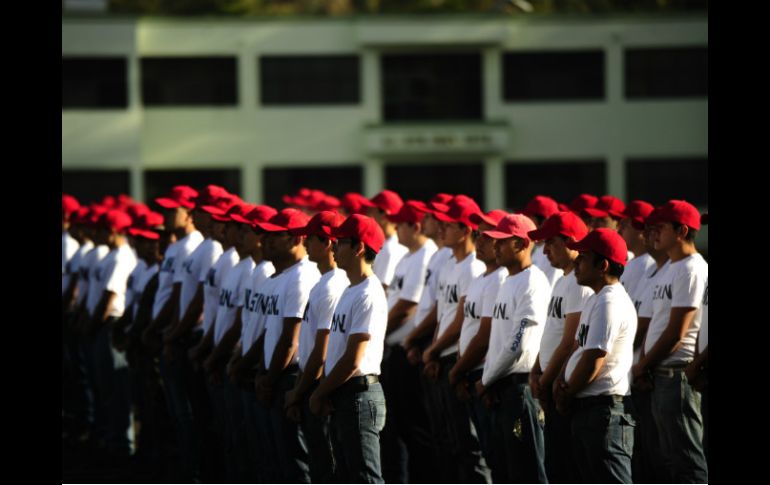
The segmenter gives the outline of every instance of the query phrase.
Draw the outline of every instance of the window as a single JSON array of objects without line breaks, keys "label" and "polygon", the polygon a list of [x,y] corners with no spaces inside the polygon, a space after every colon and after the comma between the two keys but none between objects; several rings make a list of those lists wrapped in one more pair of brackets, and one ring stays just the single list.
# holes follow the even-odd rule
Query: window
[{"label": "window", "polygon": [[142,99],[145,106],[232,106],[238,104],[237,85],[237,65],[235,57],[147,57],[141,59]]},{"label": "window", "polygon": [[671,199],[684,199],[696,206],[703,207],[708,207],[708,159],[704,157],[682,158],[672,158],[629,159],[626,164],[626,191],[628,200],[639,199],[647,201],[655,205],[659,205]]},{"label": "window", "polygon": [[338,56],[264,56],[260,58],[260,74],[261,104],[266,105],[303,105],[326,104],[357,104],[360,100],[360,69],[358,56],[350,55],[340,55]]},{"label": "window", "polygon": [[127,73],[127,59],[122,57],[105,57],[101,58],[89,57],[62,57],[62,109],[105,109],[126,108],[128,104]]},{"label": "window", "polygon": [[115,196],[119,194],[130,194],[130,174],[128,170],[68,170],[62,170],[62,191],[76,197],[81,204],[87,204],[93,202],[100,202],[104,196],[110,195]]},{"label": "window", "polygon": [[432,120],[479,120],[483,118],[482,102],[483,96],[481,62],[481,55],[476,53],[460,54],[441,54],[400,55],[383,55],[381,59],[382,84],[384,92],[383,97],[383,113],[385,121]]},{"label": "window", "polygon": [[241,175],[239,169],[212,170],[208,169],[178,169],[176,170],[149,170],[144,172],[144,183],[145,199],[151,206],[155,198],[160,197],[168,193],[173,186],[180,185],[188,185],[196,189],[201,189],[207,185],[212,184],[222,186],[230,192],[240,195],[241,189],[240,181]]},{"label": "window", "polygon": [[625,50],[625,94],[628,99],[651,98],[694,97],[708,97],[708,47],[684,47],[682,48],[630,49]]},{"label": "window", "polygon": [[263,189],[265,203],[277,208],[285,207],[281,197],[286,194],[294,195],[300,187],[307,187],[313,189],[319,189],[338,198],[348,192],[360,192],[362,188],[362,169],[358,166],[324,168],[312,167],[272,168],[265,168],[263,172]]},{"label": "window", "polygon": [[508,52],[503,55],[503,98],[507,101],[570,100],[580,100],[589,99],[602,100],[605,96],[605,56],[603,50],[589,50],[591,51],[547,52],[542,51],[530,52]]},{"label": "window", "polygon": [[476,161],[460,164],[436,163],[427,163],[421,162],[412,164],[397,164],[385,166],[385,187],[396,192],[405,200],[412,199],[427,201],[439,192],[468,195],[483,207],[484,203],[484,165]]},{"label": "window", "polygon": [[547,195],[559,202],[567,204],[576,196],[582,193],[590,193],[599,196],[605,194],[607,189],[605,163],[601,160],[583,160],[581,161],[560,161],[556,162],[540,161],[508,163],[505,168],[506,194],[506,206],[513,210],[521,210],[531,198],[537,195]]}]

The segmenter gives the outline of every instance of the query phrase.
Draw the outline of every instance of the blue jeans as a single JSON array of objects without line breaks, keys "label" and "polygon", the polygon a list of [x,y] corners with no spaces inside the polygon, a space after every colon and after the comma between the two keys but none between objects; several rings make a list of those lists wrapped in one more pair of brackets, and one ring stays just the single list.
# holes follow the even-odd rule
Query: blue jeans
[{"label": "blue jeans", "polygon": [[707,465],[703,447],[703,420],[701,414],[701,395],[688,384],[683,370],[674,370],[668,375],[661,375],[657,369],[654,373],[654,388],[652,394],[652,413],[656,423],[660,439],[660,447],[670,474],[669,480],[673,483],[708,483]]},{"label": "blue jeans", "polygon": [[284,410],[285,394],[294,387],[298,370],[285,371],[277,381],[274,388],[274,399],[270,409],[270,417],[272,424],[273,437],[275,441],[278,459],[282,475],[282,481],[286,483],[310,483],[308,450],[303,431],[299,425],[287,418]]},{"label": "blue jeans", "polygon": [[131,402],[128,363],[124,352],[119,352],[112,347],[111,340],[111,326],[118,319],[110,318],[99,331],[94,342],[93,353],[95,373],[99,399],[97,404],[100,416],[104,419],[106,434],[105,436],[108,450],[116,454],[126,456],[130,454],[133,448],[133,431],[131,425],[131,414],[130,410]]},{"label": "blue jeans", "polygon": [[703,441],[704,453],[707,460],[708,460],[708,428],[709,430],[708,421],[708,384],[703,390],[701,394],[702,395],[701,402],[701,410],[703,421]]},{"label": "blue jeans", "polygon": [[574,456],[571,440],[572,431],[571,426],[571,416],[565,416],[557,412],[554,401],[550,398],[544,411],[545,415],[544,437],[545,441],[545,467],[549,483],[576,483],[580,482],[580,476]]},{"label": "blue jeans", "polygon": [[443,449],[446,459],[444,466],[452,474],[447,481],[451,483],[491,483],[491,473],[482,454],[477,432],[465,405],[457,399],[453,387],[449,385],[448,375],[457,360],[457,353],[440,359],[441,366],[438,381],[440,392],[440,408],[437,410],[441,416],[448,434],[448,441],[444,443]]},{"label": "blue jeans", "polygon": [[540,406],[534,398],[528,385],[523,381],[515,383],[499,383],[492,386],[491,392],[497,392],[500,402],[492,411],[491,451],[494,457],[493,462],[497,470],[493,469],[493,479],[495,483],[547,483],[544,461],[544,450],[543,421]]},{"label": "blue jeans", "polygon": [[386,409],[385,396],[380,383],[368,384],[368,389],[351,393],[338,391],[331,398],[334,409],[331,420],[335,461],[340,470],[339,479],[352,483],[384,483],[381,470],[380,453],[380,434],[386,422]]},{"label": "blue jeans", "polygon": [[477,381],[481,379],[481,369],[468,374],[468,388],[471,398],[467,403],[467,409],[476,430],[481,451],[485,461],[490,469],[490,477],[491,475],[491,470],[494,466],[492,461],[494,457],[490,447],[491,445],[492,419],[490,410],[486,408],[480,396],[477,394],[475,385]]},{"label": "blue jeans", "polygon": [[637,423],[634,432],[634,446],[632,460],[632,476],[634,483],[668,483],[670,480],[666,471],[664,461],[661,453],[657,428],[651,411],[651,391],[645,391],[633,390],[631,396],[633,404],[634,417]]},{"label": "blue jeans", "polygon": [[317,386],[313,386],[306,396],[302,400],[302,420],[301,425],[307,444],[309,451],[309,463],[311,483],[332,483],[337,481],[335,475],[335,465],[332,445],[330,433],[330,420],[329,416],[321,417],[311,414],[309,406],[309,397],[312,392]]},{"label": "blue jeans", "polygon": [[[630,412],[631,405],[629,397],[610,403],[611,396],[597,396],[583,399],[576,399],[573,404],[572,427],[572,440],[575,460],[584,483],[632,483],[631,468],[631,458],[633,451],[635,421]],[[595,399],[603,399],[602,403],[589,403]]]}]

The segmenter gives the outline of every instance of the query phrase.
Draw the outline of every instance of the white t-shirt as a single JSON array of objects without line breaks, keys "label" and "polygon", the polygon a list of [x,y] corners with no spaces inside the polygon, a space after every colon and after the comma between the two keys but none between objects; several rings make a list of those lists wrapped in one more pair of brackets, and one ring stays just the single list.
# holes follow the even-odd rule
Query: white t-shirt
[{"label": "white t-shirt", "polygon": [[214,326],[214,341],[215,345],[219,344],[225,334],[234,324],[238,309],[244,305],[246,288],[250,287],[251,274],[255,266],[255,263],[251,256],[246,256],[230,271],[224,277],[220,291],[219,304]]},{"label": "white t-shirt", "polygon": [[528,373],[534,364],[539,349],[547,314],[547,309],[551,291],[551,285],[541,270],[533,264],[526,269],[514,275],[509,275],[500,288],[494,305],[489,347],[481,381],[486,386],[512,373]]},{"label": "white t-shirt", "polygon": [[66,230],[62,234],[62,296],[63,296],[69,284],[71,277],[71,275],[67,267],[69,262],[75,255],[79,248],[79,244]]},{"label": "white t-shirt", "polygon": [[[321,276],[316,263],[312,262],[305,256],[304,258],[282,272],[272,288],[270,297],[275,299],[278,313],[270,312],[265,320],[265,330],[264,347],[265,369],[269,368],[272,357],[284,328],[283,324],[285,318],[303,318],[311,289],[319,280]],[[298,356],[295,352],[290,364],[298,363]]]},{"label": "white t-shirt", "polygon": [[[93,248],[93,244],[90,240],[86,240],[78,249],[71,259],[66,263],[65,272],[71,277],[76,274],[80,275],[80,267],[83,263],[86,255]],[[65,282],[68,287],[70,285],[71,279]],[[80,286],[80,278],[78,281],[78,289]],[[66,289],[65,285],[64,289]]]},{"label": "white t-shirt", "polygon": [[[471,341],[479,331],[481,319],[485,317],[492,317],[497,294],[508,275],[508,270],[502,266],[489,274],[482,274],[475,278],[468,287],[464,308],[464,318],[459,339],[459,355],[463,354]],[[483,368],[483,359],[473,370]]]},{"label": "white t-shirt", "polygon": [[655,286],[659,280],[668,270],[671,260],[667,260],[659,269],[656,265],[649,269],[644,278],[637,288],[637,293],[632,300],[634,303],[639,318],[651,318],[653,314],[653,291]]},{"label": "white t-shirt", "polygon": [[[272,288],[280,275],[274,276],[274,266],[268,261],[262,261],[258,273],[256,268],[251,280],[251,286],[246,293],[246,298],[242,312],[242,324],[241,343],[242,355],[245,355],[264,332],[266,319],[268,314],[278,314],[277,299],[272,297]],[[268,267],[262,263],[269,263],[270,274],[268,276]]]},{"label": "white t-shirt", "polygon": [[336,306],[333,316],[325,366],[325,374],[329,375],[345,352],[349,335],[361,333],[369,334],[370,338],[358,368],[355,372],[354,376],[373,374],[379,375],[383,354],[385,333],[387,328],[387,299],[380,280],[373,275],[355,286],[349,286],[345,289]]},{"label": "white t-shirt", "polygon": [[655,260],[647,253],[630,260],[626,265],[620,280],[633,302],[640,286],[643,286],[643,280],[645,276],[652,267],[656,266]]},{"label": "white t-shirt", "polygon": [[617,283],[602,288],[599,293],[591,296],[586,303],[582,312],[577,337],[578,347],[568,361],[565,373],[566,381],[570,378],[584,351],[592,349],[600,349],[607,352],[604,362],[595,380],[579,392],[576,398],[601,395],[629,395],[629,371],[632,365],[633,345],[637,324],[637,317],[630,298],[621,284]]},{"label": "white t-shirt", "polygon": [[670,263],[668,270],[655,285],[653,289],[653,314],[649,326],[645,343],[645,353],[648,353],[668,325],[672,308],[691,307],[696,309],[694,318],[682,340],[682,344],[679,349],[661,361],[659,365],[670,365],[684,363],[693,360],[696,340],[700,326],[702,312],[701,305],[708,275],[708,265],[700,254],[696,253],[682,260]]},{"label": "white t-shirt", "polygon": [[553,267],[544,252],[544,243],[536,244],[532,252],[531,256],[533,264],[543,271],[552,288],[560,278],[564,275],[563,270]]},{"label": "white t-shirt", "polygon": [[708,278],[706,281],[706,285],[702,302],[702,317],[700,330],[698,344],[698,350],[700,354],[705,350],[708,345]]},{"label": "white t-shirt", "polygon": [[208,333],[215,320],[219,304],[219,296],[222,282],[224,277],[227,272],[236,266],[239,261],[239,257],[235,248],[231,247],[227,251],[223,252],[214,264],[209,269],[204,281],[203,327],[204,334]]},{"label": "white t-shirt", "polygon": [[[436,335],[436,339],[440,338],[453,321],[458,310],[463,311],[459,306],[459,302],[466,294],[471,282],[485,272],[485,264],[475,258],[475,252],[470,252],[462,261],[457,262],[453,255],[443,266],[439,274],[439,292],[437,300],[437,314],[439,327]],[[450,355],[458,351],[457,345],[451,345],[442,351],[441,358]]]},{"label": "white t-shirt", "polygon": [[372,265],[372,270],[382,282],[391,282],[393,278],[396,266],[400,259],[408,253],[408,248],[402,245],[398,241],[397,233],[386,239],[381,249],[377,254]]},{"label": "white t-shirt", "polygon": [[157,289],[154,301],[152,313],[152,318],[155,319],[159,314],[172,294],[174,273],[177,253],[179,246],[179,242],[175,242],[167,247],[160,269]]},{"label": "white t-shirt", "polygon": [[147,285],[154,275],[159,272],[159,264],[154,264],[154,265],[144,270],[141,274],[138,279],[134,280],[133,286],[134,297],[132,305],[132,313],[135,317],[137,314],[143,293]]},{"label": "white t-shirt", "polygon": [[197,289],[197,285],[199,280],[199,273],[195,273],[201,269],[196,266],[196,257],[192,257],[195,251],[203,242],[203,237],[199,231],[193,231],[182,239],[179,243],[179,248],[175,262],[176,266],[174,272],[173,283],[181,283],[178,317],[182,318]]},{"label": "white t-shirt", "polygon": [[188,256],[182,264],[183,271],[180,298],[180,318],[184,315],[197,290],[199,283],[204,285],[203,291],[204,303],[205,306],[206,287],[205,286],[209,271],[223,253],[221,243],[210,238],[207,238],[195,248],[193,252]]},{"label": "white t-shirt", "polygon": [[431,257],[428,264],[423,291],[413,320],[418,326],[432,310],[437,303],[437,296],[439,292],[438,283],[438,277],[440,270],[446,262],[452,255],[451,249],[447,247],[443,247],[435,252]]},{"label": "white t-shirt", "polygon": [[[396,267],[393,279],[388,288],[387,295],[389,312],[399,300],[419,303],[424,289],[429,260],[437,250],[435,243],[429,238],[422,247],[413,253],[408,253],[401,259]],[[415,318],[416,312],[406,319],[401,327],[386,337],[386,344],[395,345],[402,343],[406,337],[417,325]]]},{"label": "white t-shirt", "polygon": [[330,330],[332,317],[337,304],[344,290],[348,287],[350,283],[344,270],[336,268],[323,274],[317,284],[311,289],[306,307],[300,332],[299,351],[299,366],[303,371],[315,345],[315,341],[318,330]]},{"label": "white t-shirt", "polygon": [[102,296],[103,284],[100,278],[102,263],[110,251],[106,245],[99,245],[90,253],[94,256],[90,259],[88,269],[88,287],[86,303],[86,308],[90,316],[92,316],[97,305]]},{"label": "white t-shirt", "polygon": [[548,308],[548,312],[544,330],[540,345],[540,368],[544,372],[561,340],[565,330],[566,315],[581,312],[586,300],[595,293],[590,287],[578,285],[574,271],[561,277],[554,286]]},{"label": "white t-shirt", "polygon": [[91,268],[100,257],[98,252],[91,242],[91,248],[86,251],[82,258],[78,263],[78,267],[77,269],[79,273],[78,284],[78,294],[76,302],[76,306],[79,307],[86,299],[89,287],[89,276]]},{"label": "white t-shirt", "polygon": [[125,307],[130,310],[134,316],[133,309],[134,305],[139,299],[141,292],[138,287],[139,281],[144,273],[147,269],[147,265],[145,261],[141,259],[138,259],[134,269],[128,277],[126,285]]},{"label": "white t-shirt", "polygon": [[98,290],[98,294],[101,295],[106,291],[115,293],[116,297],[114,298],[108,317],[118,317],[122,316],[125,310],[125,302],[128,278],[138,262],[128,243],[121,246],[112,250],[101,262],[97,271],[97,279],[102,283]]}]

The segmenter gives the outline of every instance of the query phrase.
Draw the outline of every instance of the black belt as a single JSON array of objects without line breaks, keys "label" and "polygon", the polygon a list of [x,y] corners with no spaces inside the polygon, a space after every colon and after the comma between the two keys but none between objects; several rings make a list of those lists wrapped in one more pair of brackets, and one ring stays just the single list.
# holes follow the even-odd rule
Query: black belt
[{"label": "black belt", "polygon": [[529,377],[529,373],[513,373],[494,382],[492,385],[498,387],[496,386],[504,387],[522,384],[527,384]]},{"label": "black belt", "polygon": [[576,398],[573,403],[575,408],[584,408],[603,405],[606,406],[612,406],[619,403],[623,403],[625,396],[619,395],[600,395],[596,396],[592,396],[581,398]]},{"label": "black belt", "polygon": [[368,390],[370,385],[374,384],[379,382],[379,376],[374,374],[370,374],[366,375],[352,377],[349,379],[334,391],[335,396],[344,395],[362,392]]},{"label": "black belt", "polygon": [[658,366],[652,370],[653,375],[672,378],[676,374],[684,371],[689,364],[689,362],[683,362],[670,365],[662,365]]}]

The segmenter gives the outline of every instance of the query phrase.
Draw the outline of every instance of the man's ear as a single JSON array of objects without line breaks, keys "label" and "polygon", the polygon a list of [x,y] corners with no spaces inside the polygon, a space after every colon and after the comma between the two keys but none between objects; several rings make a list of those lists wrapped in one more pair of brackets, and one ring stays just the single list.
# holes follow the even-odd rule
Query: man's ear
[{"label": "man's ear", "polygon": [[359,241],[355,249],[355,255],[358,257],[364,257],[365,251],[365,244],[361,241]]},{"label": "man's ear", "polygon": [[677,236],[683,240],[685,240],[690,231],[690,228],[686,225],[682,224],[677,231]]}]

